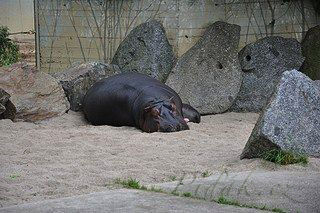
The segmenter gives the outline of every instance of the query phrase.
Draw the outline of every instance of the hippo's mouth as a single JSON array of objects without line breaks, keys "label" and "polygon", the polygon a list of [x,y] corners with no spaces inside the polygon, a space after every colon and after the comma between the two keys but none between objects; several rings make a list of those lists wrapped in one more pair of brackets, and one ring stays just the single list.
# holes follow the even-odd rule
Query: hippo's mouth
[{"label": "hippo's mouth", "polygon": [[242,71],[247,73],[255,71],[254,70],[254,68],[248,69],[244,69],[243,67]]},{"label": "hippo's mouth", "polygon": [[165,127],[161,127],[159,128],[159,132],[174,132],[186,130],[189,130],[189,126],[185,123],[186,124],[181,124],[174,126],[170,125]]}]

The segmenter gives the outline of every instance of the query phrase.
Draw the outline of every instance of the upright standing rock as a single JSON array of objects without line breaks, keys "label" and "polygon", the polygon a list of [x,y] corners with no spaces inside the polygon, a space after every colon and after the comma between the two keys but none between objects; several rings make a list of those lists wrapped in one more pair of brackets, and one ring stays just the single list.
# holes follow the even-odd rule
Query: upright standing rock
[{"label": "upright standing rock", "polygon": [[250,158],[261,157],[267,151],[274,149],[279,149],[301,153],[305,153],[315,157],[320,157],[320,90],[318,85],[304,74],[294,70],[284,72],[280,81],[266,107],[260,116],[242,153],[240,158]]},{"label": "upright standing rock", "polygon": [[59,84],[57,80],[48,74],[36,70],[35,68],[24,63],[18,63],[8,67],[0,67],[0,88],[2,88],[11,95],[10,99],[16,108],[17,111],[15,120],[36,121],[45,119],[64,114],[69,108],[69,103],[62,88]]},{"label": "upright standing rock", "polygon": [[236,100],[230,110],[233,111],[239,111],[260,112],[271,96],[283,72],[287,70],[298,69],[300,68],[304,60],[299,42],[295,39],[289,38],[276,37],[266,37],[244,47],[239,53],[239,59],[244,75],[243,83],[242,83],[240,91]]},{"label": "upright standing rock", "polygon": [[111,65],[98,62],[87,62],[89,63],[84,63],[76,65],[61,72],[53,74],[54,77],[59,81],[63,88],[70,103],[70,109],[74,111],[78,111],[82,109],[82,102],[84,97],[86,93],[94,83],[98,81],[103,78],[109,77],[120,72],[119,68],[115,65]]},{"label": "upright standing rock", "polygon": [[320,25],[318,25],[314,27],[309,29],[301,43],[302,47],[302,53],[305,58],[305,60],[301,69],[301,71],[314,80],[320,80]]},{"label": "upright standing rock", "polygon": [[174,56],[173,52],[172,47],[169,43],[165,33],[165,31],[161,23],[155,20],[153,20],[142,24],[133,29],[126,38],[122,41],[117,50],[113,58],[112,63],[118,65],[122,72],[137,72],[141,73],[146,74],[164,83],[173,66],[174,60]]},{"label": "upright standing rock", "polygon": [[189,104],[196,108],[202,114],[211,114],[224,112],[231,106],[239,91],[242,80],[240,65],[238,61],[237,53],[240,36],[240,26],[218,21],[208,27],[197,43],[180,58],[168,78],[166,84],[174,89],[180,96],[184,102]]}]

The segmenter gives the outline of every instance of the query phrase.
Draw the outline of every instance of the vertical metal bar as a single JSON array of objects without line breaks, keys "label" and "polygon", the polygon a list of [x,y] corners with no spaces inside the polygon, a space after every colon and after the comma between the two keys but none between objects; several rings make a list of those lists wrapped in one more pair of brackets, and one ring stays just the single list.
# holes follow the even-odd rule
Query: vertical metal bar
[{"label": "vertical metal bar", "polygon": [[305,10],[305,6],[303,0],[300,0],[301,12],[301,23],[302,27],[301,38],[302,40],[305,36],[306,32],[306,23],[307,25],[306,21]]},{"label": "vertical metal bar", "polygon": [[[107,23],[108,9],[107,11],[108,7],[108,0],[105,0],[104,16],[104,25],[103,42],[104,50],[103,48],[104,54],[104,63],[107,63],[107,53],[106,49],[107,47],[106,43],[107,29]],[[109,44],[108,47],[109,49]]]},{"label": "vertical metal bar", "polygon": [[21,0],[19,0],[19,5],[20,15],[19,13],[20,17],[20,26],[18,27],[21,27],[19,31],[21,32],[25,31],[23,24],[22,15],[22,11]]},{"label": "vertical metal bar", "polygon": [[40,69],[40,40],[39,17],[39,0],[34,0],[34,18],[35,36],[35,46],[36,54],[35,52],[36,62],[36,67],[39,71]]}]

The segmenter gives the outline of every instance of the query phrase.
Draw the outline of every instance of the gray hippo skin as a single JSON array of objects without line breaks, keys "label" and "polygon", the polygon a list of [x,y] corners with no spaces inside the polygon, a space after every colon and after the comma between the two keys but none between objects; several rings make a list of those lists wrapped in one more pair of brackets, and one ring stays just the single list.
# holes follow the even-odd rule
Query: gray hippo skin
[{"label": "gray hippo skin", "polygon": [[83,105],[86,118],[91,124],[96,125],[129,126],[134,126],[145,132],[171,132],[189,129],[187,123],[188,121],[200,123],[200,116],[199,112],[189,105],[183,104],[177,93],[171,88],[157,80],[146,75],[137,73],[123,73],[100,80],[91,87],[85,96]]}]

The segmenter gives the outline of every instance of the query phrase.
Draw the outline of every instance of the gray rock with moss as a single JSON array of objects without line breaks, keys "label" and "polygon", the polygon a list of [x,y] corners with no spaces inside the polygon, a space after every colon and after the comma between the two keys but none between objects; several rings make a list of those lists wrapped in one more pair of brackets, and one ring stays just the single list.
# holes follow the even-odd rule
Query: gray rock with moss
[{"label": "gray rock with moss", "polygon": [[170,74],[166,84],[174,89],[180,96],[184,103],[188,103],[195,108],[202,114],[213,114],[225,112],[231,106],[239,91],[242,80],[242,75],[240,66],[237,55],[238,47],[240,36],[240,26],[218,21],[209,26],[197,43],[184,54],[183,54]]},{"label": "gray rock with moss", "polygon": [[303,153],[315,157],[320,157],[320,91],[318,85],[304,74],[295,70],[284,72],[274,93],[259,118],[241,155],[241,158],[252,158],[261,157],[264,153],[273,149],[280,149],[286,151],[291,151],[297,153]]},{"label": "gray rock with moss", "polygon": [[136,72],[148,75],[162,82],[165,82],[173,66],[175,60],[173,50],[171,45],[170,45],[166,36],[165,30],[161,23],[155,20],[150,21],[142,24],[133,29],[128,35],[121,43],[118,48],[113,58],[112,63],[118,65],[122,72]]},{"label": "gray rock with moss", "polygon": [[86,63],[77,64],[63,71],[58,73],[52,74],[61,84],[70,103],[70,109],[74,111],[78,111],[82,109],[82,102],[84,97],[86,93],[93,84],[103,78],[111,76],[120,72],[119,68],[115,65],[111,65],[98,62],[90,62]]},{"label": "gray rock with moss", "polygon": [[268,100],[271,96],[283,72],[289,70],[295,69],[298,70],[301,66],[304,60],[299,42],[295,39],[291,38],[284,38],[276,36],[266,37],[244,47],[238,54],[241,66],[244,76],[240,91],[236,100],[230,110],[240,112],[244,111],[251,112],[260,112],[266,104]]},{"label": "gray rock with moss", "polygon": [[301,69],[301,71],[314,80],[320,80],[320,25],[318,25],[314,27],[309,29],[301,43],[302,47],[302,53],[305,58],[304,64],[303,65]]}]

